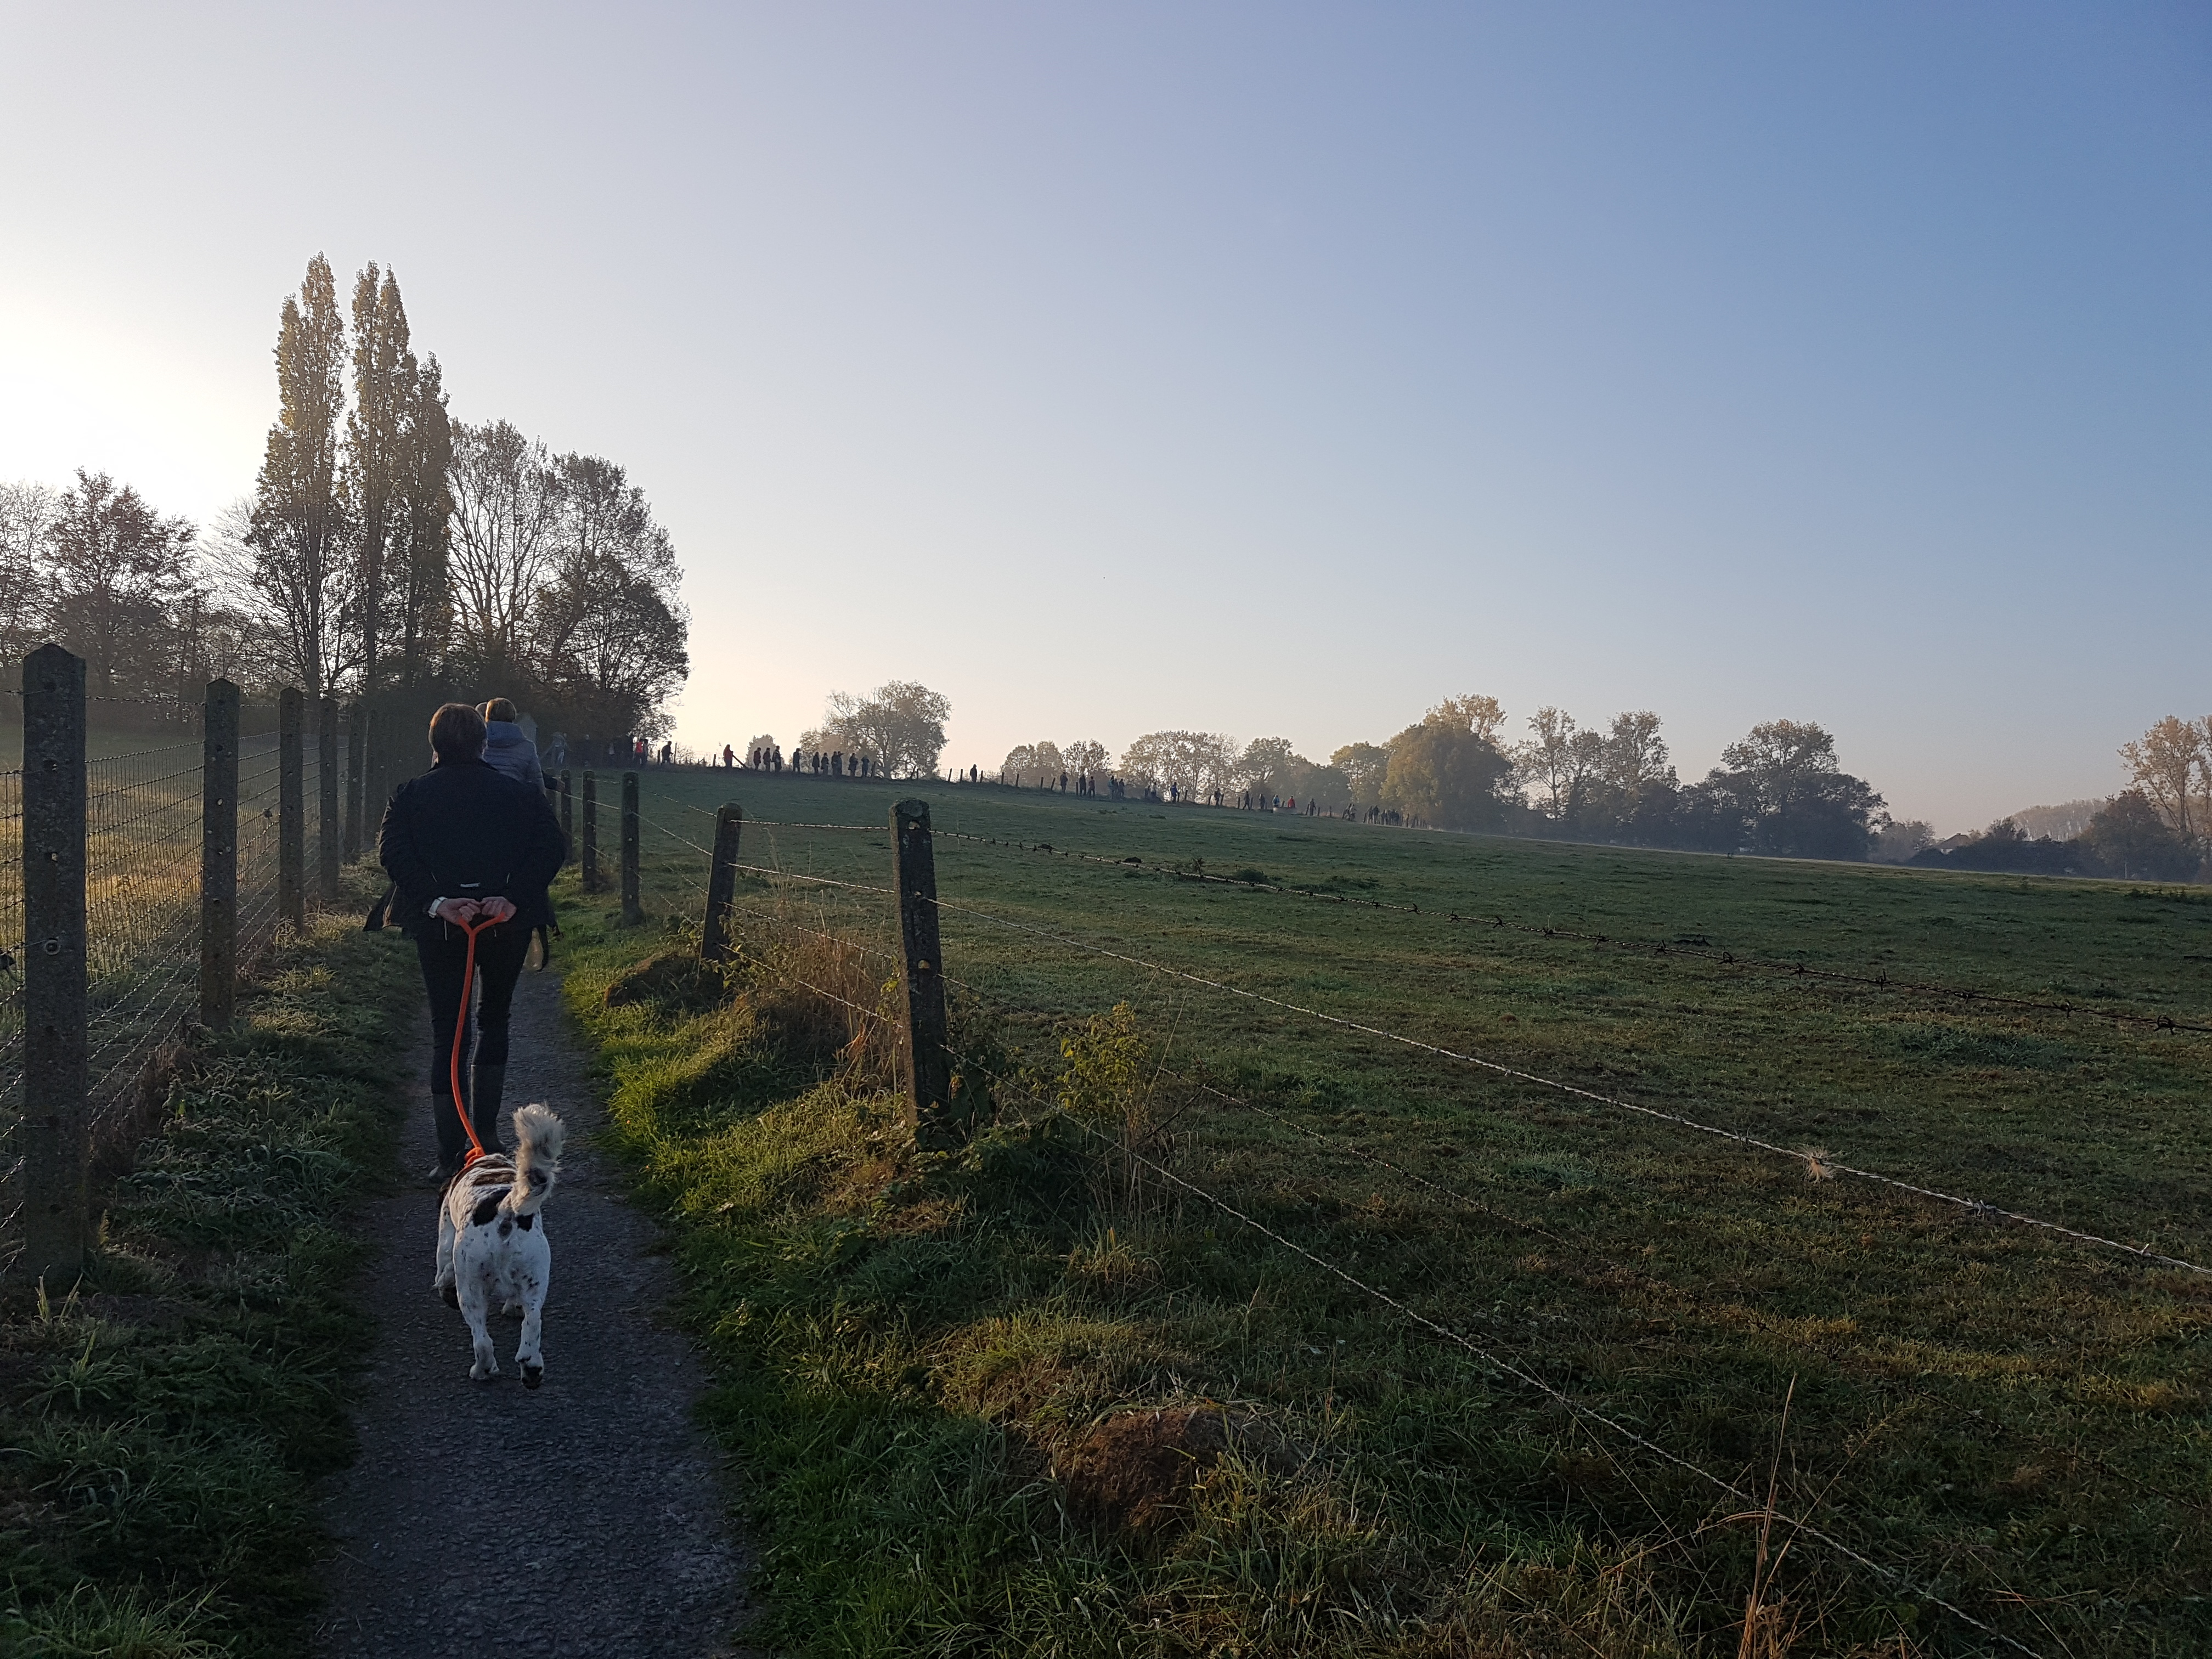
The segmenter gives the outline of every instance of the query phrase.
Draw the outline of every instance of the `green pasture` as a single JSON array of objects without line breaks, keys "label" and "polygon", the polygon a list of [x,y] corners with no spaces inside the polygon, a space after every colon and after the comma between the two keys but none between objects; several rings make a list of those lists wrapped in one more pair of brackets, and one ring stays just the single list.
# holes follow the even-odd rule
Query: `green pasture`
[{"label": "green pasture", "polygon": [[[2185,1260],[2212,1265],[2205,1106],[2212,1036],[2116,1024],[2100,1010],[2212,1024],[2212,893],[1480,839],[1309,819],[938,785],[921,788],[942,831],[936,849],[947,968],[1002,1126],[993,1143],[1031,1146],[1066,1092],[1062,1039],[1118,1004],[1134,1011],[1177,1176],[1361,1282],[1357,1287],[1188,1192],[1141,1214],[1095,1203],[1030,1215],[987,1148],[922,1261],[908,1188],[854,1212],[850,1181],[801,1203],[760,1173],[811,1159],[860,1168],[875,1105],[818,1068],[735,1068],[713,1110],[666,1078],[730,1016],[596,1014],[592,990],[654,945],[570,893],[578,996],[634,1103],[622,1121],[686,1240],[705,1322],[760,1368],[730,1419],[761,1463],[767,1524],[824,1546],[829,1486],[899,1481],[914,1470],[845,1471],[807,1425],[883,1394],[932,1434],[975,1433],[964,1486],[938,1472],[947,1557],[925,1591],[890,1560],[781,1603],[794,1644],[822,1651],[1725,1651],[1741,1641],[1759,1531],[1741,1504],[1629,1437],[1717,1475],[1902,1576],[1890,1580],[1798,1537],[1755,1631],[1767,1652],[2011,1652],[1922,1590],[2038,1653],[2135,1655],[2210,1652],[2207,1364],[2212,1279],[1856,1179],[1157,970],[1169,968],[1402,1037]],[[885,885],[893,787],[678,770],[644,775],[645,903],[657,929],[696,913],[715,803],[744,806],[744,861],[791,876]],[[1118,1407],[1221,1401],[1299,1455],[1273,1495],[1201,1483],[1181,1542],[1102,1540],[1048,1495],[1082,1425]],[[882,949],[892,935],[886,896],[752,873],[738,885],[741,926],[767,939],[810,927]],[[1656,952],[1668,942],[2074,1005],[2033,1012]],[[1618,1424],[1609,1430],[1412,1321],[1379,1291]],[[841,1373],[888,1345],[912,1356],[896,1386]],[[1498,928],[1492,918],[1607,936],[1602,945]],[[835,1221],[842,1243],[819,1261],[798,1245]],[[821,1326],[746,1322],[815,1307]],[[599,840],[610,870],[618,833],[606,803]]]}]

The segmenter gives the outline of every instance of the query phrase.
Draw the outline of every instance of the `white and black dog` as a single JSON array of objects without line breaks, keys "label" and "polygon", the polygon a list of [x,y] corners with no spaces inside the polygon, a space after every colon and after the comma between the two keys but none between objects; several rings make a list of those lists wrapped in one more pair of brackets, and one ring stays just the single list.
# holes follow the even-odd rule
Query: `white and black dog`
[{"label": "white and black dog", "polygon": [[516,1358],[526,1387],[535,1389],[542,1382],[541,1312],[550,1282],[550,1249],[538,1215],[557,1178],[565,1130],[561,1119],[543,1104],[532,1103],[513,1115],[517,1143],[513,1157],[489,1152],[456,1176],[446,1188],[441,1205],[434,1288],[464,1315],[474,1340],[471,1379],[486,1381],[500,1371],[486,1324],[491,1307],[520,1308],[524,1317]]}]

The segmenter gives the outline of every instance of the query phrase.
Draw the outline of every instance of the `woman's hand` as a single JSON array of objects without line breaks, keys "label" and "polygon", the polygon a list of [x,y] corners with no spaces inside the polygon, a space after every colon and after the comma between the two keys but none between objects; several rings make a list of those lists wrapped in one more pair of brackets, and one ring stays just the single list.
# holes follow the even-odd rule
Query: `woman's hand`
[{"label": "woman's hand", "polygon": [[438,919],[456,925],[465,925],[474,921],[479,911],[478,901],[463,898],[447,898],[438,905],[432,914]]},{"label": "woman's hand", "polygon": [[492,923],[503,923],[517,915],[517,907],[506,897],[495,896],[478,902],[477,913],[483,919]]}]

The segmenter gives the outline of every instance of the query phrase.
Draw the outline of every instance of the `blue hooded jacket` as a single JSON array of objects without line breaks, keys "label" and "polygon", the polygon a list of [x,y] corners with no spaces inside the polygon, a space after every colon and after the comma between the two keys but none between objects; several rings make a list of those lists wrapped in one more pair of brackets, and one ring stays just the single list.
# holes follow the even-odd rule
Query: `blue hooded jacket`
[{"label": "blue hooded jacket", "polygon": [[483,760],[495,770],[541,792],[544,787],[542,769],[536,748],[518,723],[495,720],[488,722],[488,736]]}]

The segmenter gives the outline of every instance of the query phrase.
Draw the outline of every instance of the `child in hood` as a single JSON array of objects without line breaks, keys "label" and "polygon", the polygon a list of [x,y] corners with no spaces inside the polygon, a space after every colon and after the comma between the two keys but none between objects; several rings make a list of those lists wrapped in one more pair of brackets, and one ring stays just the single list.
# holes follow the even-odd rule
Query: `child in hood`
[{"label": "child in hood", "polygon": [[544,787],[543,771],[536,747],[519,724],[516,708],[509,699],[496,697],[483,704],[481,711],[489,730],[483,757],[484,762],[496,770],[540,792]]}]

